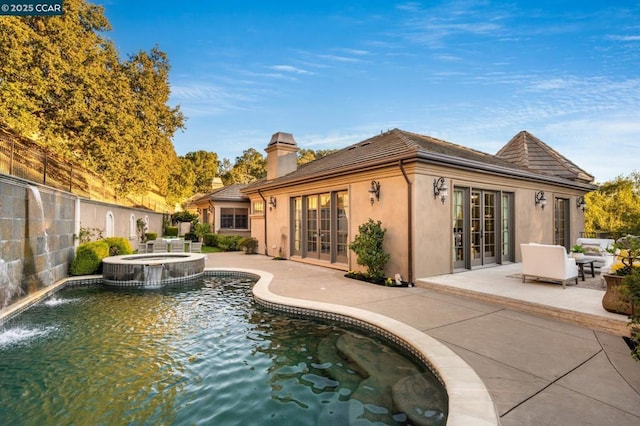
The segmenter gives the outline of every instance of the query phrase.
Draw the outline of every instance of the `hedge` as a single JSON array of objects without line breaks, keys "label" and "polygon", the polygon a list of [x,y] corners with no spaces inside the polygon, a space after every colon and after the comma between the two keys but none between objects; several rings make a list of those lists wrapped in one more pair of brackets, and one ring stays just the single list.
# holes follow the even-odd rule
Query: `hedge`
[{"label": "hedge", "polygon": [[126,238],[120,237],[110,237],[104,239],[109,245],[109,256],[113,256],[130,254],[134,253],[129,242]]},{"label": "hedge", "polygon": [[99,240],[81,244],[77,249],[75,257],[71,263],[70,268],[70,275],[89,275],[99,273],[101,265],[102,259],[109,256],[109,243],[104,240]]},{"label": "hedge", "polygon": [[179,231],[178,227],[170,226],[166,226],[164,230],[164,236],[171,237],[177,237],[179,232]]}]

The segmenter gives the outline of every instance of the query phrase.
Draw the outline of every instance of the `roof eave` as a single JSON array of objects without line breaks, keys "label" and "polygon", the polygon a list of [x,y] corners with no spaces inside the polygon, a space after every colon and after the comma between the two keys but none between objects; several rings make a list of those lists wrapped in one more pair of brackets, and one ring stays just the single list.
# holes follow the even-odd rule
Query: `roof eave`
[{"label": "roof eave", "polygon": [[484,163],[472,160],[464,159],[443,154],[436,154],[424,151],[420,151],[419,158],[435,164],[445,164],[459,169],[476,170],[481,170],[488,174],[517,178],[530,181],[545,182],[545,183],[554,184],[569,188],[590,191],[597,189],[597,185],[586,183],[572,181],[562,178],[536,173],[532,171],[521,170],[497,165]]},{"label": "roof eave", "polygon": [[377,160],[337,168],[311,176],[305,176],[284,181],[278,182],[277,181],[265,182],[261,184],[242,189],[241,192],[245,194],[261,191],[268,189],[278,189],[294,185],[305,182],[313,182],[326,179],[328,177],[344,176],[355,171],[365,171],[377,169],[395,164],[402,160],[416,160],[417,156],[413,152],[409,155],[405,154],[386,158],[382,160]]},{"label": "roof eave", "polygon": [[521,170],[462,158],[417,149],[407,154],[390,157],[380,160],[334,169],[312,176],[305,176],[279,182],[263,182],[262,184],[242,189],[241,193],[248,194],[254,192],[284,188],[304,182],[315,182],[331,177],[342,176],[356,171],[360,172],[389,166],[405,160],[419,160],[438,165],[447,165],[459,169],[476,171],[480,170],[485,173],[498,176],[518,178],[524,180],[558,185],[563,187],[591,192],[599,187],[593,184],[573,181],[562,178],[536,173],[532,171]]}]

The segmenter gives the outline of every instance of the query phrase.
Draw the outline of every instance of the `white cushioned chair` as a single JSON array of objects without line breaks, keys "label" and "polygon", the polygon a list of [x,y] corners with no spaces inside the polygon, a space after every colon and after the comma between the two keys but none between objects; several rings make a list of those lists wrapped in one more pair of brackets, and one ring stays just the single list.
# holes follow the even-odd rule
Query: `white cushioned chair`
[{"label": "white cushioned chair", "polygon": [[581,245],[585,252],[585,259],[594,260],[594,268],[609,268],[613,262],[614,256],[607,252],[607,249],[613,245],[615,241],[612,239],[584,238],[578,238],[576,241],[577,245]]},{"label": "white cushioned chair", "polygon": [[522,262],[522,281],[525,282],[526,278],[531,278],[546,281],[560,281],[564,289],[566,286],[566,281],[574,279],[577,286],[578,280],[578,269],[574,258],[568,257],[565,247],[557,245],[550,245],[530,243],[531,244],[521,244]]}]

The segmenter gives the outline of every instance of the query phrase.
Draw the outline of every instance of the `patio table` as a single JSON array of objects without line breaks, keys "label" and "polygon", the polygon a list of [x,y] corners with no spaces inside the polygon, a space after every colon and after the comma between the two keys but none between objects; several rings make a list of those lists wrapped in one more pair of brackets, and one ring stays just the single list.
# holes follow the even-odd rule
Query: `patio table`
[{"label": "patio table", "polygon": [[588,259],[576,259],[576,265],[578,266],[579,270],[579,275],[583,282],[584,280],[585,282],[585,275],[584,266],[588,264],[590,267],[591,275],[593,279],[595,276],[594,260]]}]

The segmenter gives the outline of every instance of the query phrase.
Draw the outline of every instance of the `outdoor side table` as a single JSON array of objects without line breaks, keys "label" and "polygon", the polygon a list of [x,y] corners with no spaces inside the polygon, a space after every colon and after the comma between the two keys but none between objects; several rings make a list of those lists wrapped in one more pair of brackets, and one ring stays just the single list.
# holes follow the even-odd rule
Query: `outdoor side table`
[{"label": "outdoor side table", "polygon": [[586,259],[576,259],[576,265],[578,266],[579,270],[579,275],[583,282],[584,280],[585,282],[585,275],[584,266],[588,264],[590,267],[591,275],[594,279],[595,275],[594,260]]}]

